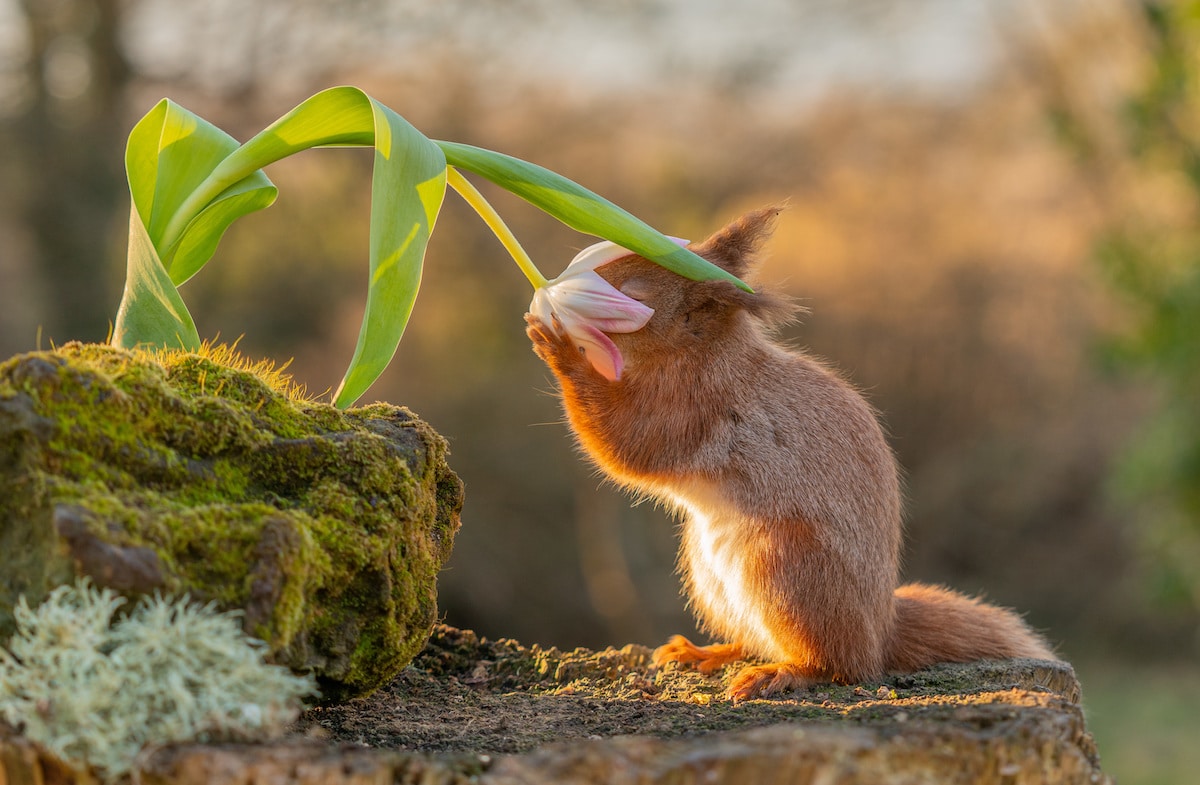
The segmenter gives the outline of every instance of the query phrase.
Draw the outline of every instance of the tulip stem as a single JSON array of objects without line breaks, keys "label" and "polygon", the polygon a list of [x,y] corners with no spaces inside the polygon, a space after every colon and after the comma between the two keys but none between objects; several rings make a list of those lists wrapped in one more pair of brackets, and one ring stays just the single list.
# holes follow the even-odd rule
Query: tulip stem
[{"label": "tulip stem", "polygon": [[453,166],[447,166],[447,184],[454,190],[474,209],[496,236],[510,254],[522,272],[536,290],[548,285],[549,281],[544,277],[499,215],[478,190]]}]

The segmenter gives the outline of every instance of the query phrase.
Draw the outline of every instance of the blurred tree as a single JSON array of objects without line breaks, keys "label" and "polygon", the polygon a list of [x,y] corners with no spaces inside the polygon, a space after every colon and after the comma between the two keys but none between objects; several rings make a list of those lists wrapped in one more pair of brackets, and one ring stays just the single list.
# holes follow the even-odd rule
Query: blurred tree
[{"label": "blurred tree", "polygon": [[[114,218],[123,199],[122,155],[125,119],[117,108],[131,74],[117,38],[126,3],[121,0],[22,0],[17,9],[24,24],[24,52],[16,66],[14,100],[18,108],[0,128],[0,155],[7,158],[2,167],[10,174],[6,186],[20,191],[17,210],[27,235],[32,273],[40,279],[44,295],[56,305],[44,327],[49,337],[59,341],[74,339],[103,340],[120,284],[112,268]],[[112,289],[113,297],[97,296]]]},{"label": "blurred tree", "polygon": [[1200,610],[1200,3],[1196,0],[1145,0],[1134,7],[1144,55],[1135,83],[1109,118],[1098,117],[1080,85],[1067,86],[1060,71],[1051,113],[1063,137],[1088,168],[1108,214],[1098,253],[1106,276],[1128,307],[1128,320],[1115,330],[1106,353],[1115,368],[1145,377],[1157,394],[1153,410],[1116,471],[1117,489],[1137,523],[1137,534],[1154,563],[1155,590],[1161,598]]},{"label": "blurred tree", "polygon": [[1157,409],[1124,464],[1122,480],[1147,511],[1145,540],[1164,567],[1161,589],[1170,599],[1185,599],[1200,610],[1200,1],[1148,2],[1141,5],[1149,34],[1152,62],[1144,85],[1129,104],[1127,122],[1130,157],[1146,178],[1166,178],[1157,196],[1164,203],[1130,213],[1105,242],[1101,254],[1111,280],[1134,306],[1134,321],[1113,345],[1118,361],[1151,375],[1160,395]]}]

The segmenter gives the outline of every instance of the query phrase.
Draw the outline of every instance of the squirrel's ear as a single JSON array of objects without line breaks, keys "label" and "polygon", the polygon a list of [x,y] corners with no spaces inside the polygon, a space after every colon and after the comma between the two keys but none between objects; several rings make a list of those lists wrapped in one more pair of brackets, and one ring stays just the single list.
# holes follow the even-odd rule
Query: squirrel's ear
[{"label": "squirrel's ear", "polygon": [[755,267],[756,253],[773,232],[776,219],[784,207],[776,205],[752,211],[735,220],[702,242],[689,246],[692,251],[740,278]]},{"label": "squirrel's ear", "polygon": [[784,207],[777,205],[749,212],[700,243],[689,246],[693,251],[755,287],[754,293],[746,292],[726,281],[707,281],[697,284],[695,288],[711,301],[746,310],[770,326],[778,326],[796,317],[797,309],[789,298],[783,295],[757,286],[753,274],[758,264],[758,251],[771,234],[777,217]]}]

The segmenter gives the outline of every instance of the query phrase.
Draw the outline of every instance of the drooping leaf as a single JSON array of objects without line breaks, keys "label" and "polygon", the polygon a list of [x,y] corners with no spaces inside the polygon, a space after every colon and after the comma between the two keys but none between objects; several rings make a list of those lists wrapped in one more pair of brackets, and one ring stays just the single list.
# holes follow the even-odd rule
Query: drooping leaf
[{"label": "drooping leaf", "polygon": [[224,231],[239,217],[270,205],[277,195],[277,190],[259,167],[247,170],[239,177],[198,201],[195,196],[203,184],[211,182],[215,171],[239,146],[237,141],[220,129],[179,105],[164,99],[133,129],[127,146],[126,166],[132,198],[149,236],[173,281],[179,286],[193,275],[210,259]]},{"label": "drooping leaf", "polygon": [[375,146],[367,307],[355,352],[335,397],[336,406],[349,406],[375,381],[393,356],[412,309],[419,285],[425,250],[444,195],[447,163],[440,149],[398,115],[354,87],[335,87],[312,96],[242,146],[222,131],[170,101],[160,102],[131,132],[126,158],[133,207],[127,283],[112,342],[127,346],[142,344],[194,347],[200,340],[176,288],[210,260],[224,231],[236,218],[271,204],[277,191],[261,170],[270,163],[311,147],[339,145]]},{"label": "drooping leaf", "polygon": [[133,348],[139,345],[172,346],[194,351],[199,349],[201,342],[193,321],[174,284],[167,273],[136,211],[131,210],[125,291],[115,320],[112,343],[123,348]]},{"label": "drooping leaf", "polygon": [[442,203],[446,185],[446,160],[440,149],[403,118],[355,87],[334,87],[312,96],[245,144],[218,167],[215,175],[219,182],[232,179],[252,167],[260,167],[310,147],[340,145],[375,146],[372,182],[369,267],[367,303],[354,355],[335,394],[335,406],[347,407],[357,400],[385,369],[395,352],[408,321],[419,287],[426,247]]},{"label": "drooping leaf", "polygon": [[372,100],[376,136],[371,205],[370,272],[367,305],[353,359],[335,396],[335,405],[345,407],[357,400],[383,371],[393,357],[411,313],[419,288],[425,251],[443,200],[446,187],[446,161],[439,148],[394,112]]},{"label": "drooping leaf", "polygon": [[172,280],[179,286],[189,279],[212,258],[221,239],[228,227],[238,218],[269,206],[275,201],[277,190],[274,186],[263,186],[262,181],[270,182],[260,170],[255,176],[248,177],[232,186],[218,196],[190,222],[174,249],[168,267]]},{"label": "drooping leaf", "polygon": [[450,165],[472,172],[517,195],[576,230],[611,241],[690,279],[699,280],[726,280],[748,291],[750,287],[733,275],[678,244],[623,209],[563,176],[537,165],[503,154],[460,143],[437,141]]},{"label": "drooping leaf", "polygon": [[277,191],[263,173],[255,171],[203,206],[192,227],[174,242],[165,242],[164,231],[192,190],[209,175],[214,167],[239,145],[232,137],[172,101],[162,100],[133,128],[126,147],[126,170],[132,203],[126,286],[114,326],[113,343],[122,346],[148,345],[193,348],[200,342],[190,315],[175,289],[211,257],[222,234],[237,217],[271,204]]}]

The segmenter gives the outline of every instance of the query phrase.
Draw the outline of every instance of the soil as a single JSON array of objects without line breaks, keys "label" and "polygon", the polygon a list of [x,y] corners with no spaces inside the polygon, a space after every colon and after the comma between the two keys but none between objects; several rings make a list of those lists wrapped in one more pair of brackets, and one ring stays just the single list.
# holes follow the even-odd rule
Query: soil
[{"label": "soil", "polygon": [[328,743],[416,753],[466,775],[486,771],[495,757],[530,752],[546,745],[633,735],[663,739],[685,738],[798,721],[823,725],[895,726],[953,723],[977,730],[994,724],[1020,706],[1067,709],[1078,702],[1078,685],[1069,665],[1029,660],[944,665],[915,674],[897,675],[853,686],[829,685],[766,699],[732,703],[722,693],[740,666],[734,663],[712,677],[673,666],[653,668],[650,648],[631,644],[619,649],[562,651],[535,645],[527,648],[509,639],[490,641],[467,631],[439,625],[422,653],[397,679],[369,697],[310,710],[298,721],[297,734]]}]

